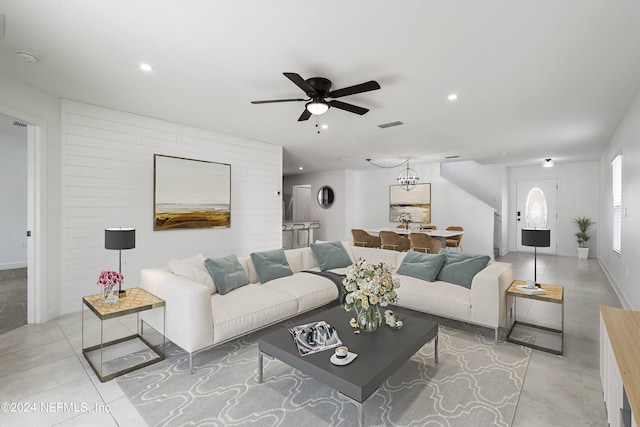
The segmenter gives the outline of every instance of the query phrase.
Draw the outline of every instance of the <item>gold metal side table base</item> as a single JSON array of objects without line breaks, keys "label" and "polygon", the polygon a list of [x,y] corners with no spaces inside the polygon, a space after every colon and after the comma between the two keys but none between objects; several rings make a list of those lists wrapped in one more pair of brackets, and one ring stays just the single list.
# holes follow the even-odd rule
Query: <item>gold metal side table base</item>
[{"label": "gold metal side table base", "polygon": [[[120,298],[117,302],[109,304],[101,301],[101,294],[82,297],[82,353],[101,383],[165,359],[166,343],[166,320],[165,301],[139,288],[127,289],[126,298]],[[162,310],[162,330],[157,332],[161,338],[161,343],[154,345],[144,335],[143,323],[139,317],[139,312],[157,309]],[[136,314],[135,334],[133,328],[127,327],[123,337],[105,341],[106,336],[105,321],[118,318]],[[99,332],[99,344],[85,347],[85,312],[94,314],[100,323]],[[110,362],[121,362],[126,365],[126,358],[140,353],[144,352],[145,357],[151,357],[138,363],[130,363],[123,368],[115,371],[104,370]],[[138,340],[138,344],[127,347],[125,343]],[[105,356],[105,349],[112,349],[110,355]],[[132,353],[130,347],[137,347]],[[117,348],[120,344],[125,348]],[[112,368],[119,369],[119,365]],[[94,339],[92,345],[98,340]]]}]

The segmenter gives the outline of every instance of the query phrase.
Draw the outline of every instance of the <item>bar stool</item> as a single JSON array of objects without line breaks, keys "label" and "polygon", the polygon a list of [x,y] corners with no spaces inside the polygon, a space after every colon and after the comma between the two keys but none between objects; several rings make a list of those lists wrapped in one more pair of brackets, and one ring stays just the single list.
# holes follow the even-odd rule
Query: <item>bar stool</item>
[{"label": "bar stool", "polygon": [[312,233],[310,230],[320,229],[320,223],[318,222],[312,222],[304,229],[307,233],[306,246],[310,246],[310,243],[312,243],[311,233]]},{"label": "bar stool", "polygon": [[[294,236],[293,229],[291,225],[284,224],[282,225],[283,239],[283,249],[292,249],[294,245]],[[285,246],[285,241],[284,236],[285,238],[285,233],[290,233],[290,244],[289,246]]]},{"label": "bar stool", "polygon": [[292,237],[292,244],[291,248],[293,248],[300,247],[299,242],[299,233],[300,231],[305,229],[305,224],[303,223],[295,223],[291,225]]}]

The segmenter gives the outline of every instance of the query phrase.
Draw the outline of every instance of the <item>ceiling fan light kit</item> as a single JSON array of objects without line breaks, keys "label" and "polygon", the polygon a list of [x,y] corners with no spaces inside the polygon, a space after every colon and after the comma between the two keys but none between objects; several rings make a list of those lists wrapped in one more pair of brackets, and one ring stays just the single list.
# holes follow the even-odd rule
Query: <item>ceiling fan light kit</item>
[{"label": "ceiling fan light kit", "polygon": [[[366,114],[369,110],[365,108],[351,104],[336,100],[334,99],[346,96],[370,91],[380,89],[380,85],[375,81],[370,81],[340,89],[331,91],[332,81],[323,77],[313,77],[305,80],[298,73],[289,73],[285,72],[284,75],[301,89],[303,90],[308,97],[307,99],[287,99],[256,101],[250,103],[257,104],[306,101],[305,108],[297,121],[306,121],[313,115],[322,115],[332,107],[360,115]],[[335,98],[328,101],[325,98]]]},{"label": "ceiling fan light kit", "polygon": [[306,108],[311,114],[316,115],[321,115],[328,111],[330,107],[329,104],[324,101],[315,101],[315,100],[306,104]]}]

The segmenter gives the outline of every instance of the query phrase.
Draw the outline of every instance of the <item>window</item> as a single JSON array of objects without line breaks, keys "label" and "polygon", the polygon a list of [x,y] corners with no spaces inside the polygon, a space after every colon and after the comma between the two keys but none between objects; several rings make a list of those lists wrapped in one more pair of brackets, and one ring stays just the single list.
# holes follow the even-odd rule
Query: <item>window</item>
[{"label": "window", "polygon": [[538,187],[534,187],[529,192],[526,199],[525,208],[525,228],[535,228],[546,229],[548,222],[548,212],[547,199],[545,193]]},{"label": "window", "polygon": [[622,213],[622,155],[617,155],[612,162],[612,188],[613,210],[612,214],[613,218],[613,250],[620,255],[621,251],[621,235]]}]

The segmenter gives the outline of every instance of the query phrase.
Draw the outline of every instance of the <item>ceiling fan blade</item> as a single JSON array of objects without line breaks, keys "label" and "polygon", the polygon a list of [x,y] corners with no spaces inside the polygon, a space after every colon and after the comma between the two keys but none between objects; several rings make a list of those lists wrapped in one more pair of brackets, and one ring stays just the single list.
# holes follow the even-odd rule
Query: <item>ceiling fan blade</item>
[{"label": "ceiling fan blade", "polygon": [[368,109],[351,104],[336,100],[332,100],[327,102],[330,106],[357,114],[362,115],[366,114],[370,110]]},{"label": "ceiling fan blade", "polygon": [[250,102],[253,104],[258,104],[273,103],[288,102],[301,101],[305,101],[305,99],[301,99],[299,98],[297,99],[286,99],[272,100],[252,101]]},{"label": "ceiling fan blade", "polygon": [[311,97],[313,95],[317,93],[299,74],[295,73],[289,73],[285,72],[283,74],[304,91],[308,95]]},{"label": "ceiling fan blade", "polygon": [[311,113],[305,108],[303,112],[298,119],[298,121],[304,121],[308,120],[311,116]]},{"label": "ceiling fan blade", "polygon": [[364,83],[329,92],[326,96],[332,98],[337,98],[349,95],[376,90],[381,88],[379,84],[375,81],[369,81]]}]

